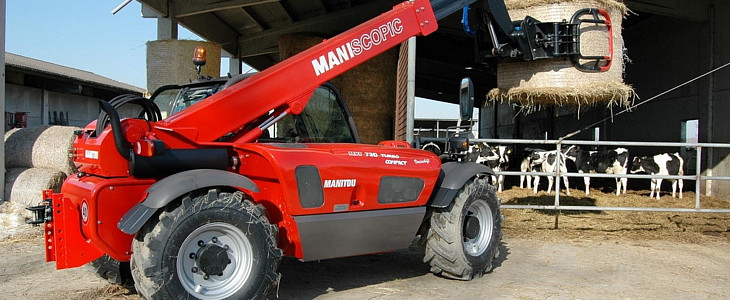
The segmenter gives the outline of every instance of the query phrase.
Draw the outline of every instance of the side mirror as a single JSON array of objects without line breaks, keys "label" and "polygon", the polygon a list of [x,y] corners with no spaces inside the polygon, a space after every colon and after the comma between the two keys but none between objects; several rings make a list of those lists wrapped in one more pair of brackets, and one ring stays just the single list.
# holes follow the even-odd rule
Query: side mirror
[{"label": "side mirror", "polygon": [[474,89],[472,81],[469,77],[466,77],[461,80],[460,87],[459,97],[460,113],[460,120],[465,121],[470,121],[473,113],[474,103]]}]

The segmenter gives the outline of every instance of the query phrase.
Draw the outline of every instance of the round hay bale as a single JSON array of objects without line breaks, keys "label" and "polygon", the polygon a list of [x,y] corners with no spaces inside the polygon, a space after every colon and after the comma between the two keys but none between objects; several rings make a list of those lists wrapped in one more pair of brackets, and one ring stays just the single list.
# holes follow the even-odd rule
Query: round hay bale
[{"label": "round hay bale", "polygon": [[69,150],[72,146],[74,137],[74,131],[79,129],[78,127],[64,126],[50,126],[46,125],[32,128],[24,128],[7,132],[5,136],[5,162],[6,168],[45,168],[57,170],[69,175],[76,172],[76,168],[72,160],[69,156]]},{"label": "round hay bale", "polygon": [[[569,20],[576,11],[585,8],[604,8],[609,12],[613,29],[613,59],[610,69],[604,72],[585,72],[575,68],[569,59],[549,59],[527,62],[519,62],[499,63],[497,67],[498,87],[488,93],[487,98],[492,101],[506,101],[519,103],[529,111],[547,105],[570,105],[581,106],[605,103],[609,106],[618,105],[628,106],[634,90],[623,82],[624,51],[621,23],[627,9],[623,3],[612,0],[506,0],[505,3],[513,20],[523,19],[528,15],[543,22],[559,22],[563,20]],[[585,55],[608,55],[608,32],[605,25],[585,23],[581,27],[581,52]]]},{"label": "round hay bale", "polygon": [[36,205],[42,201],[42,190],[52,189],[55,192],[59,192],[63,183],[67,176],[64,173],[57,170],[44,168],[8,168],[5,174],[5,198],[11,202],[18,203],[27,206],[32,205]]},{"label": "round hay bale", "polygon": [[221,50],[221,45],[213,42],[189,40],[157,40],[147,42],[147,87],[148,91],[153,92],[158,88],[165,85],[176,84],[183,84],[197,79],[197,70],[193,62],[194,49],[199,46],[205,47],[207,54],[207,62],[201,69],[201,75],[216,78],[220,76]]}]

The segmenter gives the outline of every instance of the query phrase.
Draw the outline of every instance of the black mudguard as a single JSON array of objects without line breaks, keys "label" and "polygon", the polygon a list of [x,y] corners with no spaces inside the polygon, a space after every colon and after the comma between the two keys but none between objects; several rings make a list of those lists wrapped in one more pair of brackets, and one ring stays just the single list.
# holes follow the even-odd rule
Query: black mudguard
[{"label": "black mudguard", "polygon": [[434,207],[445,208],[453,201],[457,193],[464,185],[467,181],[478,174],[495,175],[494,171],[486,165],[479,164],[472,162],[449,162],[443,164],[436,186],[429,201],[429,206]]},{"label": "black mudguard", "polygon": [[137,204],[128,211],[118,223],[118,228],[123,232],[130,234],[135,234],[159,208],[166,206],[169,203],[187,193],[204,188],[224,186],[237,188],[253,192],[259,192],[257,185],[247,177],[227,171],[210,169],[197,169],[182,172],[169,176],[157,182],[148,188],[147,192],[148,194],[144,201]]}]

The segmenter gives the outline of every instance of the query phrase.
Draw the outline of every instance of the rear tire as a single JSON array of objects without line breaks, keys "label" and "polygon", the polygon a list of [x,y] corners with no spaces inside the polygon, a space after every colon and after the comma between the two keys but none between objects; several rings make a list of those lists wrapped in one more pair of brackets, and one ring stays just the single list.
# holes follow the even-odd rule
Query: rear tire
[{"label": "rear tire", "polygon": [[100,277],[111,283],[121,285],[131,285],[133,281],[129,262],[121,262],[114,259],[105,254],[103,256],[87,264],[86,267]]},{"label": "rear tire", "polygon": [[487,183],[487,179],[474,177],[461,188],[453,202],[447,208],[437,208],[432,212],[426,240],[424,262],[431,264],[431,272],[449,278],[461,280],[470,280],[492,270],[493,259],[499,254],[499,245],[502,237],[501,228],[502,216],[500,212],[500,200],[496,197],[495,188]]},{"label": "rear tire", "polygon": [[278,282],[280,275],[276,272],[283,252],[277,248],[278,232],[277,227],[270,224],[265,215],[263,207],[244,199],[242,192],[228,193],[212,190],[195,198],[185,197],[180,205],[161,212],[158,219],[145,225],[133,240],[131,267],[137,291],[146,299],[263,299]]}]

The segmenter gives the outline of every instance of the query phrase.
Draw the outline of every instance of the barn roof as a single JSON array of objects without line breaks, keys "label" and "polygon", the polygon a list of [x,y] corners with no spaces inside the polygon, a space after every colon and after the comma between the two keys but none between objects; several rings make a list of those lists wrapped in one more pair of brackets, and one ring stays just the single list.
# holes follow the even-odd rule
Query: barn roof
[{"label": "barn roof", "polygon": [[91,72],[73,68],[31,58],[15,54],[6,52],[5,57],[6,67],[12,67],[18,69],[49,76],[60,77],[92,85],[96,85],[104,87],[142,94],[145,93],[145,89],[108,78]]}]

